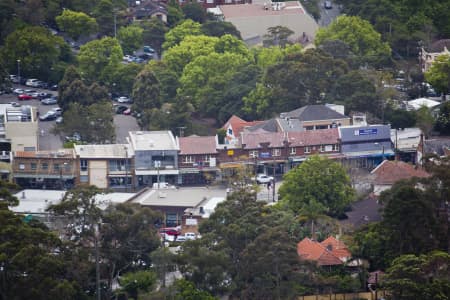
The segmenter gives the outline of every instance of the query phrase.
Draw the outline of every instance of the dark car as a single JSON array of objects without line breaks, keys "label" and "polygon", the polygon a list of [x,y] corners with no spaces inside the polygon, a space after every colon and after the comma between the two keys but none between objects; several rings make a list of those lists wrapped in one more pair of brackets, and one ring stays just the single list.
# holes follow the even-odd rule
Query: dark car
[{"label": "dark car", "polygon": [[116,114],[124,114],[122,113],[128,109],[128,107],[126,106],[116,106],[115,109]]},{"label": "dark car", "polygon": [[50,86],[50,90],[55,91],[59,90],[58,89],[58,85],[55,84],[55,85]]}]

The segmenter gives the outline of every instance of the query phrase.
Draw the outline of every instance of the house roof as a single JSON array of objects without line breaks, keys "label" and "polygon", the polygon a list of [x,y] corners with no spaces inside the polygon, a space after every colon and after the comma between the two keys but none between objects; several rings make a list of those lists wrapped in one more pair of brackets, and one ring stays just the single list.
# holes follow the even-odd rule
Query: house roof
[{"label": "house roof", "polygon": [[286,117],[298,119],[303,122],[307,121],[330,120],[348,119],[350,118],[324,105],[308,105],[303,107],[302,107],[292,111],[280,114],[281,118],[286,118]]},{"label": "house roof", "polygon": [[297,252],[299,256],[303,259],[316,261],[318,265],[323,266],[338,265],[342,264],[351,257],[351,253],[343,242],[338,240],[333,237],[328,237],[327,239],[320,243],[309,238],[305,238],[297,244]]},{"label": "house roof", "polygon": [[337,144],[339,139],[339,133],[337,128],[330,128],[332,129],[314,130],[310,130],[299,132],[290,132],[286,133],[289,138],[290,147],[305,146],[316,145],[320,145]]},{"label": "house roof", "polygon": [[347,218],[341,222],[344,224],[349,224],[356,228],[360,227],[367,224],[371,222],[377,222],[381,220],[381,215],[380,210],[383,206],[377,201],[377,197],[373,194],[371,194],[364,199],[354,203],[351,206],[351,211],[346,212]]},{"label": "house roof", "polygon": [[262,129],[268,132],[278,132],[279,130],[277,119],[270,119],[266,121],[261,121],[254,125],[249,127],[245,128],[246,131],[255,131],[261,129]]},{"label": "house roof", "polygon": [[448,51],[450,51],[450,39],[442,39],[433,43],[428,47],[427,51],[430,53],[440,53],[444,51],[444,48],[447,48]]},{"label": "house roof", "polygon": [[246,121],[240,118],[235,115],[232,115],[228,121],[223,125],[222,129],[223,129],[227,130],[230,125],[232,128],[234,137],[239,137],[240,133],[244,130],[244,128],[253,126],[265,122],[263,121]]},{"label": "house roof", "polygon": [[370,173],[375,175],[375,184],[384,185],[391,185],[400,180],[414,178],[412,177],[422,178],[426,178],[430,176],[430,174],[421,169],[419,169],[412,165],[401,161],[393,161],[385,160]]},{"label": "house roof", "polygon": [[424,150],[425,154],[435,154],[439,156],[443,156],[447,155],[448,151],[450,148],[450,138],[438,138],[440,139],[436,139],[426,140],[424,142]]},{"label": "house roof", "polygon": [[191,136],[187,137],[180,137],[179,140],[180,151],[179,155],[209,154],[213,154],[217,153],[216,142],[216,136]]},{"label": "house roof", "polygon": [[415,110],[419,110],[420,108],[424,106],[428,108],[431,108],[436,106],[440,104],[440,102],[436,101],[426,98],[419,98],[413,100],[407,101],[407,105],[413,109]]}]

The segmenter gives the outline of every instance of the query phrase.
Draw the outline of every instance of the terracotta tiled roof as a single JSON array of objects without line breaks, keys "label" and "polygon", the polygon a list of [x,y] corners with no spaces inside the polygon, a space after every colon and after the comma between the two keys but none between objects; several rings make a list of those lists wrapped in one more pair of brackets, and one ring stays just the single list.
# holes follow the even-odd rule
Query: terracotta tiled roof
[{"label": "terracotta tiled roof", "polygon": [[400,180],[406,179],[410,179],[414,177],[421,178],[426,178],[430,176],[430,174],[419,168],[416,169],[416,167],[410,164],[400,161],[393,161],[385,160],[370,173],[375,175],[375,183],[382,185],[391,185]]},{"label": "terracotta tiled roof", "polygon": [[297,244],[297,252],[299,256],[303,259],[316,261],[318,265],[322,266],[337,265],[343,264],[347,260],[351,257],[351,253],[343,242],[339,241],[332,237],[327,238],[327,239],[320,243],[307,238],[304,239]]},{"label": "terracotta tiled roof", "polygon": [[216,144],[216,136],[191,136],[189,137],[183,137],[179,138],[179,142],[180,152],[181,155],[206,154],[213,154],[217,153]]},{"label": "terracotta tiled roof", "polygon": [[224,125],[222,128],[226,130],[226,128],[227,130],[229,125],[231,125],[233,132],[234,137],[239,137],[241,132],[243,131],[245,127],[248,127],[256,125],[261,123],[264,121],[246,121],[234,115],[230,117],[230,118]]},{"label": "terracotta tiled roof", "polygon": [[339,133],[337,128],[331,128],[333,129],[313,130],[309,130],[301,132],[290,132],[288,133],[290,145],[291,147],[308,145],[336,144],[338,143]]},{"label": "terracotta tiled roof", "polygon": [[241,144],[246,144],[245,149],[255,149],[260,148],[260,143],[270,143],[268,147],[283,147],[285,141],[289,141],[289,147],[309,146],[316,145],[337,144],[339,136],[337,127],[336,128],[328,129],[312,131],[292,132],[267,132],[258,130],[254,132],[244,132],[242,135]]}]

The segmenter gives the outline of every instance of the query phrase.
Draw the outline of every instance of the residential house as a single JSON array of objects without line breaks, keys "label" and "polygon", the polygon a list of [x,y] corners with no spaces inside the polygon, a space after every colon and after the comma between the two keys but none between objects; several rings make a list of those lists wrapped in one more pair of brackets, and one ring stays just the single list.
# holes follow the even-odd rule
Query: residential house
[{"label": "residential house", "polygon": [[280,114],[280,118],[286,120],[287,122],[297,120],[301,123],[301,127],[305,130],[314,130],[334,128],[342,126],[349,126],[351,118],[344,115],[343,112],[343,107],[334,105],[308,105],[292,111],[283,113]]},{"label": "residential house", "polygon": [[135,184],[137,188],[141,188],[152,185],[157,182],[167,182],[173,184],[180,184],[182,183],[178,167],[179,164],[178,159],[179,146],[171,131],[131,131],[127,139],[131,149],[134,154],[134,171],[137,181]]},{"label": "residential house", "polygon": [[218,155],[217,147],[218,143],[218,136],[190,136],[188,137],[180,137],[178,141],[180,150],[179,155],[179,170],[181,178],[181,184],[207,184],[215,180],[218,176],[219,171],[217,159]]},{"label": "residential house", "polygon": [[[227,5],[232,5],[251,4],[253,0],[197,0],[196,2],[202,5],[203,8],[214,8],[218,6]],[[185,0],[178,0],[179,5],[184,5],[192,2],[193,1]]]},{"label": "residential house", "polygon": [[345,244],[341,241],[335,238],[330,236],[325,240],[321,242],[316,241],[308,238],[305,238],[297,244],[297,252],[300,258],[305,260],[314,261],[320,266],[331,266],[342,265],[349,261],[351,257],[351,253]]},{"label": "residential house", "polygon": [[450,39],[442,39],[435,42],[428,47],[423,47],[421,48],[420,57],[420,62],[422,70],[422,72],[427,72],[433,63],[436,58],[441,55],[450,55]]},{"label": "residential house", "polygon": [[405,180],[413,178],[427,178],[431,176],[430,174],[423,170],[423,169],[408,163],[401,161],[392,161],[384,160],[381,164],[376,167],[371,173],[374,177],[374,194],[378,196],[381,192],[390,188],[391,188],[394,183],[401,180]]},{"label": "residential house", "polygon": [[255,125],[261,123],[261,121],[246,121],[234,115],[230,117],[230,118],[222,127],[226,132],[226,134],[224,144],[229,145],[234,145],[238,144],[241,132],[243,132],[246,127],[254,126]]},{"label": "residential house", "polygon": [[143,1],[139,1],[138,5],[136,5],[130,9],[132,16],[135,20],[141,20],[153,18],[157,18],[167,24],[167,17],[168,13],[167,8],[165,3],[159,1],[145,0]]},{"label": "residential house", "polygon": [[380,163],[384,160],[394,156],[391,140],[391,130],[390,125],[369,125],[365,126],[352,126],[338,127],[341,144],[341,151],[345,158],[345,163],[352,167],[355,167],[371,169]]},{"label": "residential house", "polygon": [[12,170],[14,182],[24,188],[60,189],[61,189],[73,186],[77,179],[78,173],[74,150],[72,149],[63,149],[58,151],[17,151],[13,152]]},{"label": "residential house", "polygon": [[[138,203],[142,206],[157,210],[164,214],[164,225],[170,227],[181,226],[187,209],[196,209],[200,210],[201,207],[213,198],[226,198],[226,193],[224,189],[217,189],[201,187],[197,187],[193,188],[160,189],[147,189],[134,199],[133,202]],[[193,225],[195,221],[191,220],[187,223]]]},{"label": "residential house", "polygon": [[106,144],[104,145],[75,145],[75,152],[79,171],[78,184],[85,184],[94,185],[100,188],[105,188],[118,189],[123,191],[132,190],[134,186],[133,151],[127,144]]},{"label": "residential house", "polygon": [[357,229],[370,223],[381,221],[382,217],[381,214],[382,204],[378,201],[378,197],[372,193],[363,199],[359,201],[352,203],[351,210],[346,212],[347,219],[341,220],[340,223],[345,226]]}]

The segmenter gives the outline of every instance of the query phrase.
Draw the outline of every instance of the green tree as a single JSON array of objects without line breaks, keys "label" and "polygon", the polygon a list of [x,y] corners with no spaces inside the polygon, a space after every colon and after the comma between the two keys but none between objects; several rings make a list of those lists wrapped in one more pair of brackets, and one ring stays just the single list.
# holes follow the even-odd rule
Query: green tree
[{"label": "green tree", "polygon": [[[114,18],[115,11],[114,6],[111,0],[102,0],[98,2],[93,11],[93,15],[95,18],[99,28],[99,33],[103,35],[109,35],[114,34],[114,22],[115,16]],[[117,15],[116,17],[116,23],[117,21]]]},{"label": "green tree", "polygon": [[443,135],[449,135],[450,133],[450,102],[446,102],[441,105],[439,112],[436,122],[436,129]]},{"label": "green tree", "polygon": [[285,47],[288,43],[289,45],[289,37],[294,34],[294,31],[286,27],[282,26],[273,26],[275,27],[270,27],[268,28],[268,32],[264,37],[263,44],[266,46],[276,46]]},{"label": "green tree", "polygon": [[247,59],[241,55],[227,52],[220,54],[214,52],[206,56],[200,56],[186,66],[180,79],[181,88],[177,91],[179,96],[192,99],[197,111],[206,116],[215,116],[223,98],[223,94],[228,83],[233,77],[239,68],[243,65],[247,63]]},{"label": "green tree", "polygon": [[167,8],[168,12],[167,21],[170,28],[174,28],[176,26],[184,20],[184,15],[182,10],[177,0],[169,0],[169,2]]},{"label": "green tree", "polygon": [[144,66],[143,64],[130,63],[128,64],[120,64],[115,68],[113,72],[108,74],[107,82],[112,95],[131,95],[134,82],[137,75],[143,70]]},{"label": "green tree", "polygon": [[173,286],[174,294],[175,294],[173,299],[176,300],[212,300],[217,299],[208,293],[208,292],[197,289],[192,282],[187,281],[183,279],[180,279],[175,282]]},{"label": "green tree", "polygon": [[61,37],[52,35],[48,30],[42,27],[24,27],[26,28],[16,30],[6,37],[5,41],[0,53],[7,68],[10,74],[16,74],[18,61],[20,60],[21,75],[24,77],[34,77],[46,80],[52,75],[52,67],[62,61],[69,62],[71,59],[70,49]]},{"label": "green tree", "polygon": [[233,24],[229,22],[212,20],[209,20],[202,24],[201,29],[202,31],[205,35],[219,37],[226,34],[229,34],[239,39],[241,39],[241,34]]},{"label": "green tree", "polygon": [[425,78],[437,91],[442,93],[442,98],[445,102],[446,96],[450,91],[450,55],[441,55],[436,58],[431,67],[425,74]]},{"label": "green tree", "polygon": [[162,45],[165,40],[165,34],[167,33],[168,29],[164,22],[157,18],[152,18],[148,21],[143,21],[140,25],[143,29],[142,37],[144,45],[151,45],[160,55],[162,52]]},{"label": "green tree", "polygon": [[89,93],[88,87],[84,84],[82,80],[76,79],[68,86],[62,90],[62,87],[60,88],[62,92],[58,99],[58,103],[63,110],[68,109],[71,103],[78,103],[84,105],[91,104],[91,99]]},{"label": "green tree", "polygon": [[310,205],[314,200],[321,204],[326,210],[323,212],[331,216],[341,216],[352,201],[354,197],[354,191],[351,186],[350,178],[340,164],[332,161],[325,157],[313,156],[297,167],[285,174],[283,185],[279,189],[281,201],[286,203],[295,213],[300,213],[305,206]]},{"label": "green tree", "polygon": [[122,286],[122,290],[126,291],[129,296],[133,299],[138,299],[139,292],[143,292],[145,293],[150,291],[154,289],[156,282],[156,276],[153,272],[149,271],[136,271],[138,272],[127,273],[122,276],[120,280],[121,286]]},{"label": "green tree", "polygon": [[413,254],[402,255],[394,260],[385,277],[383,277],[383,287],[390,291],[390,295],[389,299],[407,300],[412,299],[447,299],[450,292],[450,272],[448,266],[450,262],[450,254],[443,252],[437,251],[417,256]]},{"label": "green tree", "polygon": [[368,63],[378,65],[385,62],[390,58],[391,50],[388,44],[382,41],[381,36],[372,26],[369,22],[356,16],[340,16],[327,27],[319,29],[316,35],[315,44],[319,46],[325,41],[334,40],[338,40],[342,41],[348,45],[353,53],[359,57],[362,63]]},{"label": "green tree", "polygon": [[[396,184],[389,190],[385,191],[381,194],[380,199],[384,204],[383,213],[383,225],[388,234],[388,250],[385,255],[392,258],[404,254],[422,254],[437,248],[441,236],[439,226],[439,222],[437,216],[437,209],[436,204],[429,200],[425,192],[417,187],[415,181],[409,182],[401,182]],[[414,226],[419,223],[422,226]]]},{"label": "green tree", "polygon": [[77,12],[66,9],[67,10],[63,10],[62,14],[56,17],[56,22],[60,30],[67,33],[73,40],[78,40],[80,36],[84,35],[88,35],[97,31],[98,27],[97,23],[95,19],[82,12]]},{"label": "green tree", "polygon": [[133,107],[137,110],[143,110],[147,109],[158,108],[161,106],[160,95],[160,86],[158,81],[154,73],[150,70],[144,68],[137,76],[135,82],[133,86],[133,92],[132,97],[134,101]]},{"label": "green tree", "polygon": [[108,74],[114,71],[122,61],[123,53],[119,43],[115,38],[106,37],[101,39],[92,41],[80,47],[80,50],[78,55],[79,69],[82,78],[88,82],[91,82],[95,80],[100,82],[105,78],[107,78]]},{"label": "green tree", "polygon": [[130,25],[132,26],[121,27],[118,32],[117,35],[119,41],[122,47],[124,53],[131,54],[142,46],[143,40],[143,30],[141,27]]},{"label": "green tree", "polygon": [[203,24],[205,21],[207,17],[206,12],[202,5],[199,3],[195,2],[191,2],[182,6],[182,8],[181,8],[186,19],[190,19],[196,22]]},{"label": "green tree", "polygon": [[180,43],[186,36],[193,35],[202,35],[201,28],[201,24],[198,23],[191,20],[185,20],[185,21],[176,26],[166,33],[165,37],[165,41],[162,46],[163,50],[167,50],[172,47]]},{"label": "green tree", "polygon": [[424,134],[427,139],[430,135],[435,123],[435,119],[431,113],[428,107],[423,106],[423,107],[416,111],[416,126],[417,126],[421,129]]}]

